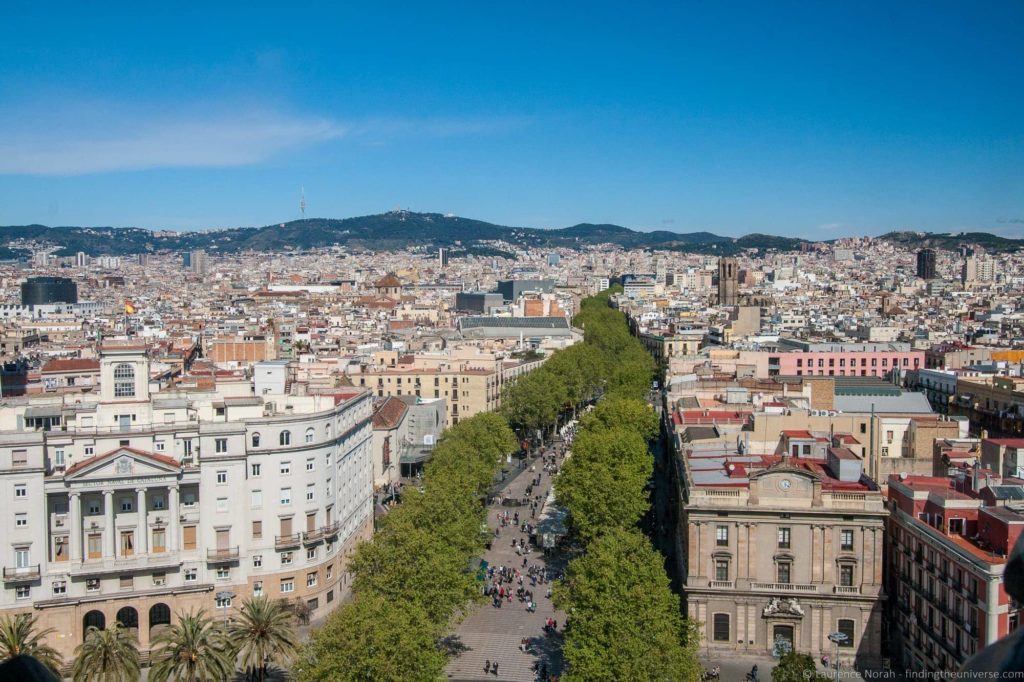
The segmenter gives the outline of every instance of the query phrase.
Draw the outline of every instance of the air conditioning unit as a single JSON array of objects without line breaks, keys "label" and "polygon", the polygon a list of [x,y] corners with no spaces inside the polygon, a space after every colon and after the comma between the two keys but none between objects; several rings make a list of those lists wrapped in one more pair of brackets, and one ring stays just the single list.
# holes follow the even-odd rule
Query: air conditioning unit
[{"label": "air conditioning unit", "polygon": [[63,527],[65,522],[64,518],[58,516],[55,520],[55,526],[58,527]]},{"label": "air conditioning unit", "polygon": [[164,577],[155,577],[154,576],[153,581],[154,586],[162,586],[166,585],[166,578]]},{"label": "air conditioning unit", "polygon": [[180,515],[179,520],[184,522],[185,521],[187,520],[187,517],[184,515]]}]

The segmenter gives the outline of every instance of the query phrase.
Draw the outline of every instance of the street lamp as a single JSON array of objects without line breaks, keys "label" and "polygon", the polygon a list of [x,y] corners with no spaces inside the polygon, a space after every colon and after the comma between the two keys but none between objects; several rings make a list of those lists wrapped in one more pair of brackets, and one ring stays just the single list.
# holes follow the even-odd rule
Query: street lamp
[{"label": "street lamp", "polygon": [[846,643],[850,637],[844,633],[838,631],[829,634],[827,637],[833,643],[834,647],[835,678],[838,682],[839,676],[839,670],[838,649],[840,645]]},{"label": "street lamp", "polygon": [[216,597],[224,611],[224,625],[227,626],[228,618],[228,608],[231,600],[235,595],[229,591],[220,591],[216,593]]}]

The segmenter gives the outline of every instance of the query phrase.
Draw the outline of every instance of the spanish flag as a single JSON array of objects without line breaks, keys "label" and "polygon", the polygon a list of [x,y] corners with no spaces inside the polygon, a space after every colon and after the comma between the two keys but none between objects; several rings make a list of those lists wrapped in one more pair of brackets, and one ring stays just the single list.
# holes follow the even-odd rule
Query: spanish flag
[{"label": "spanish flag", "polygon": [[136,314],[136,308],[134,304],[130,301],[126,301],[124,305],[125,314],[127,315]]}]

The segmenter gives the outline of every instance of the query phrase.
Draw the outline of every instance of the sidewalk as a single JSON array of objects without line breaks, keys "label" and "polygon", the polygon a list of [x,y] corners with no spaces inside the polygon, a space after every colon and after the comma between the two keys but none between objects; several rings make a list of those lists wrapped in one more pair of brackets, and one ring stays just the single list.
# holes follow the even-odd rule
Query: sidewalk
[{"label": "sidewalk", "polygon": [[[544,594],[551,583],[530,588],[528,580],[525,585],[534,592],[537,607],[535,613],[528,613],[524,604],[515,599],[495,609],[489,602],[472,608],[468,616],[459,624],[454,633],[465,649],[449,663],[446,672],[448,678],[462,682],[485,680],[532,682],[536,679],[534,665],[539,662],[546,663],[549,675],[561,673],[561,635],[546,635],[542,629],[547,618],[555,618],[561,629],[566,615],[555,610]],[[505,480],[503,490],[494,491],[506,499],[523,498],[532,479],[539,474],[542,482],[532,490],[531,496],[539,494],[546,498],[551,486],[551,476],[542,471],[542,458],[527,461],[527,469]],[[511,525],[502,529],[482,558],[491,566],[522,567],[523,557],[517,555],[511,544],[513,539],[530,538]],[[505,506],[490,504],[487,521],[492,530],[498,525],[498,512],[520,513],[520,520],[536,524],[543,513],[543,509],[531,520],[529,506]],[[555,571],[563,570],[564,566],[557,554],[546,558],[540,549],[535,548],[525,557],[529,565],[546,566]],[[530,638],[532,645],[528,654],[519,650],[522,638]],[[498,662],[498,675],[484,671],[484,664]],[[530,472],[529,467],[535,464],[536,472]]]}]

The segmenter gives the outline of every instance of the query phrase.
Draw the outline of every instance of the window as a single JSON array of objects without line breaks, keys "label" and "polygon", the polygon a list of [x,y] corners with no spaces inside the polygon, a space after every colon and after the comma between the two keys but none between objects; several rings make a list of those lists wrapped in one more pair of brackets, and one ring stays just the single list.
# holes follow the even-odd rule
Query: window
[{"label": "window", "polygon": [[121,497],[120,500],[120,508],[122,512],[131,512],[133,508],[132,498],[128,497]]},{"label": "window", "polygon": [[279,445],[284,446],[290,445],[290,432],[286,430],[280,433],[279,440]]},{"label": "window", "polygon": [[306,461],[306,471],[314,471],[315,469],[315,460],[312,458],[308,458]]},{"label": "window", "polygon": [[28,527],[28,517],[27,513],[16,513],[15,516],[15,527]]},{"label": "window", "polygon": [[262,555],[253,555],[252,559],[252,563],[254,568],[258,568],[262,567]]},{"label": "window", "polygon": [[840,535],[840,548],[844,551],[852,551],[854,548],[854,535],[853,530],[847,529],[842,529]]},{"label": "window", "polygon": [[94,578],[86,580],[86,588],[87,592],[98,592],[101,586],[100,579]]},{"label": "window", "polygon": [[790,528],[778,528],[778,548],[785,549],[790,549]]},{"label": "window", "polygon": [[284,552],[280,554],[281,560],[281,566],[288,565],[292,565],[293,556],[292,552],[288,552]]},{"label": "window", "polygon": [[254,520],[252,523],[252,536],[254,539],[258,539],[262,538],[262,520]]},{"label": "window", "polygon": [[69,540],[67,536],[56,536],[54,539],[54,561],[67,561],[69,553],[68,548]]},{"label": "window", "polygon": [[216,608],[227,609],[231,607],[232,603],[232,597],[222,597],[217,596],[215,600]]},{"label": "window", "polygon": [[192,525],[182,527],[183,541],[182,546],[183,550],[196,550],[196,526]]},{"label": "window", "polygon": [[291,505],[291,492],[290,488],[282,488],[280,491],[280,505]]},{"label": "window", "polygon": [[290,461],[281,461],[279,467],[279,473],[282,475],[290,475]]},{"label": "window", "polygon": [[262,581],[255,581],[253,585],[253,592],[254,596],[263,596],[263,585]]},{"label": "window", "polygon": [[784,584],[789,584],[791,581],[791,566],[790,562],[786,561],[784,562],[779,562],[777,566],[777,583]]},{"label": "window", "polygon": [[331,463],[331,453],[329,452],[325,454],[325,465],[329,467]]},{"label": "window", "polygon": [[62,448],[56,448],[55,451],[54,460],[55,466],[59,467],[63,467],[65,464],[65,450]]},{"label": "window", "polygon": [[152,531],[152,546],[151,550],[155,553],[161,553],[166,551],[166,534],[164,529],[160,528],[154,528]]},{"label": "window", "polygon": [[252,463],[250,468],[250,472],[252,477],[261,477],[261,463]]},{"label": "window", "polygon": [[134,589],[134,580],[133,576],[121,576],[119,579],[119,589],[124,590],[130,590]]},{"label": "window", "polygon": [[121,555],[124,556],[132,556],[134,553],[134,531],[121,531],[120,535]]},{"label": "window", "polygon": [[314,429],[310,427],[306,429],[305,436],[305,443],[312,443],[314,440]]},{"label": "window", "polygon": [[114,397],[135,397],[135,372],[133,367],[128,364],[118,364],[115,368],[113,373],[114,383]]},{"label": "window", "polygon": [[230,569],[226,567],[218,567],[216,573],[216,578],[219,580],[224,580],[230,578]]},{"label": "window", "polygon": [[87,543],[87,559],[96,559],[102,557],[102,535],[98,533],[88,534]]},{"label": "window", "polygon": [[314,611],[318,608],[319,604],[318,598],[311,598],[313,599],[308,599],[306,603],[307,607],[310,611]]},{"label": "window", "polygon": [[66,581],[62,580],[52,582],[52,591],[55,596],[63,595],[66,594]]},{"label": "window", "polygon": [[152,506],[154,510],[163,510],[165,507],[165,500],[163,495],[153,495],[152,500]]},{"label": "window", "polygon": [[290,593],[294,591],[294,583],[292,579],[282,579],[280,583],[280,593]]},{"label": "window", "polygon": [[216,480],[217,484],[227,484],[227,471],[221,470],[216,472]]},{"label": "window", "polygon": [[730,618],[729,614],[721,613],[715,613],[713,619],[713,637],[714,641],[721,641],[725,642],[730,640]]},{"label": "window", "polygon": [[262,507],[262,490],[255,490],[251,492],[251,507],[255,509]]},{"label": "window", "polygon": [[229,507],[227,497],[218,497],[216,500],[216,512],[227,512]]},{"label": "window", "polygon": [[846,587],[852,587],[854,584],[854,566],[851,564],[842,564],[840,567],[840,585]]},{"label": "window", "polygon": [[716,529],[716,546],[728,546],[729,542],[728,538],[729,534],[728,531],[728,527],[720,525]]},{"label": "window", "polygon": [[331,494],[332,488],[332,478],[328,477],[325,482],[325,494],[329,496]]},{"label": "window", "polygon": [[26,484],[14,484],[14,492],[15,498],[27,498],[27,488]]},{"label": "window", "polygon": [[166,574],[162,572],[160,573],[154,573],[152,576],[153,585],[159,587],[166,585]]},{"label": "window", "polygon": [[315,484],[308,484],[306,491],[306,501],[314,501],[315,497]]},{"label": "window", "polygon": [[182,493],[182,505],[185,507],[193,507],[196,503],[196,493],[191,491]]},{"label": "window", "polygon": [[28,465],[27,450],[23,449],[12,450],[12,465],[15,467],[24,467]]},{"label": "window", "polygon": [[729,562],[726,560],[717,560],[715,569],[716,573],[715,579],[718,581],[729,581]]},{"label": "window", "polygon": [[87,458],[94,455],[94,446],[85,446],[84,449],[84,454]]},{"label": "window", "polygon": [[307,560],[315,560],[317,551],[315,547],[307,549]]},{"label": "window", "polygon": [[855,621],[851,619],[839,619],[837,625],[837,631],[847,636],[846,637],[845,641],[838,646],[846,648],[851,648],[855,646],[854,636],[855,634]]},{"label": "window", "polygon": [[260,446],[260,433],[253,433],[251,437],[251,447],[256,448]]},{"label": "window", "polygon": [[228,450],[228,438],[215,438],[215,453],[226,453]]},{"label": "window", "polygon": [[155,441],[155,450],[158,452],[165,452],[166,448],[166,445],[164,441]]},{"label": "window", "polygon": [[333,572],[333,564],[329,564],[326,568],[326,579],[329,580],[332,578]]},{"label": "window", "polygon": [[184,570],[184,582],[193,582],[197,581],[197,568],[188,568]]},{"label": "window", "polygon": [[16,599],[21,600],[29,599],[31,595],[30,586],[24,586],[20,585],[16,587]]},{"label": "window", "polygon": [[307,578],[306,581],[307,587],[313,587],[317,585],[317,572],[312,572],[307,574]]}]

